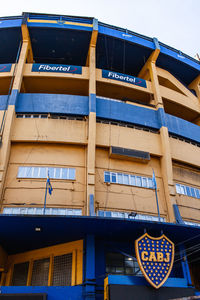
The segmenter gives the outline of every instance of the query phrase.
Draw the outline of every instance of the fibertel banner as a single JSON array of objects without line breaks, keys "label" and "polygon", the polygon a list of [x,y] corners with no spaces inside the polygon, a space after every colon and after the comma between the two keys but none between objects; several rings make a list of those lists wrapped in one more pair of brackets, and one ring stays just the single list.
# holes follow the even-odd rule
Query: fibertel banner
[{"label": "fibertel banner", "polygon": [[112,71],[102,70],[102,77],[104,78],[113,79],[111,80],[116,80],[124,82],[135,85],[146,88],[147,87],[146,82],[144,79],[138,78],[133,76],[127,75],[120,73],[114,72]]},{"label": "fibertel banner", "polygon": [[82,74],[82,67],[80,66],[69,65],[51,64],[42,64],[36,63],[32,65],[32,72],[46,72],[63,73],[81,74]]}]

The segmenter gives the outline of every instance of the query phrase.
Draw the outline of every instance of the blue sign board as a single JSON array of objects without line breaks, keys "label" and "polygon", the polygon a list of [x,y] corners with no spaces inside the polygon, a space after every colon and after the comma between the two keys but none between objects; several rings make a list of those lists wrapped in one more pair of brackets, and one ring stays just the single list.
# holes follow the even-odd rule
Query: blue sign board
[{"label": "blue sign board", "polygon": [[12,64],[0,64],[0,72],[10,72],[11,70]]},{"label": "blue sign board", "polygon": [[124,82],[146,88],[147,87],[146,82],[144,79],[141,79],[133,76],[127,75],[120,73],[114,72],[112,71],[102,70],[102,77],[104,78],[108,78],[114,80],[116,80]]},{"label": "blue sign board", "polygon": [[69,65],[51,64],[42,64],[36,63],[32,65],[32,72],[49,72],[64,73],[81,74],[82,74],[82,67],[80,66]]}]

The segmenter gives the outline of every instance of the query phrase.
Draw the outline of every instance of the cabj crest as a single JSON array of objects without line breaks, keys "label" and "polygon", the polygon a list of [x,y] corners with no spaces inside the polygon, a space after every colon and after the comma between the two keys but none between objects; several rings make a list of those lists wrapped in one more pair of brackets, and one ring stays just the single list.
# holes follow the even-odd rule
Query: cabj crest
[{"label": "cabj crest", "polygon": [[164,234],[158,238],[151,237],[146,233],[135,241],[136,257],[141,270],[143,274],[146,279],[153,287],[158,288],[162,286],[167,279],[171,271],[173,265],[174,259],[174,245]]}]

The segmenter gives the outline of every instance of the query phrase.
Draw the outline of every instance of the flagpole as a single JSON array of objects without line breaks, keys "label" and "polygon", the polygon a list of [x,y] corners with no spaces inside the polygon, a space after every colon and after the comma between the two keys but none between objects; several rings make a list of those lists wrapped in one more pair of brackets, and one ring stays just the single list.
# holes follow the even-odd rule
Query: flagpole
[{"label": "flagpole", "polygon": [[159,208],[158,199],[157,193],[157,189],[155,186],[155,191],[156,199],[157,207],[158,215],[159,223],[161,221]]},{"label": "flagpole", "polygon": [[157,189],[157,185],[154,171],[152,168],[153,172],[153,179],[152,177],[153,181],[154,187],[156,199],[157,209],[159,222],[161,222],[160,213],[158,201]]},{"label": "flagpole", "polygon": [[46,205],[47,191],[47,179],[46,182],[45,193],[44,206],[43,211],[43,215],[45,215]]}]

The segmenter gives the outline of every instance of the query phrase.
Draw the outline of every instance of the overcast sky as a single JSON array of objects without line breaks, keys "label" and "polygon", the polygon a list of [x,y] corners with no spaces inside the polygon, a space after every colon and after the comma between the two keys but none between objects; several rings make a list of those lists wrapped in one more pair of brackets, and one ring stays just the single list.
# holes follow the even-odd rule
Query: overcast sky
[{"label": "overcast sky", "polygon": [[113,25],[125,28],[150,37],[156,37],[160,41],[169,45],[193,57],[196,53],[200,53],[200,0],[58,0],[54,1],[50,0],[9,0],[5,1],[1,0],[1,8],[0,12],[1,16],[10,16],[19,15],[23,12],[30,12],[56,14],[94,17],[103,22]]}]

